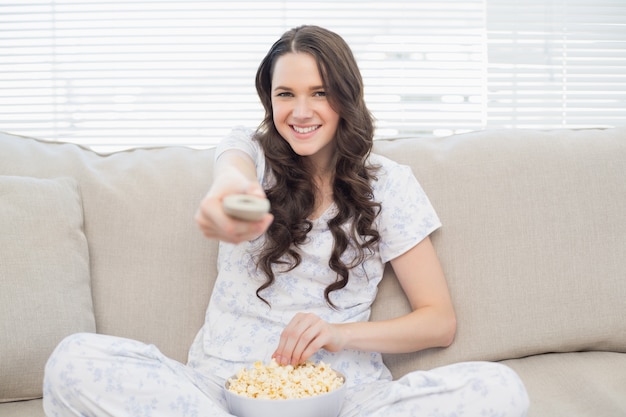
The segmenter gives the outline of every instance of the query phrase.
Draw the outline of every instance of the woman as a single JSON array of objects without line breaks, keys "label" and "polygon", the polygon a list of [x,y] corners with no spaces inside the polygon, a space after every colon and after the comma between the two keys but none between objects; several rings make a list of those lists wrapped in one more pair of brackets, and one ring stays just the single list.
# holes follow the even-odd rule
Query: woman
[{"label": "woman", "polygon": [[[257,71],[256,87],[267,114],[256,133],[236,130],[217,147],[214,183],[199,208],[195,218],[206,237],[220,240],[219,272],[204,324],[191,347],[187,367],[163,356],[156,349],[134,341],[93,335],[79,335],[68,338],[58,347],[47,365],[44,406],[48,415],[134,415],[132,410],[150,410],[152,415],[228,415],[221,390],[225,378],[253,362],[274,359],[281,364],[298,364],[308,360],[327,362],[347,376],[349,391],[340,416],[468,415],[522,416],[526,414],[528,399],[521,381],[508,367],[482,362],[456,364],[426,372],[413,372],[394,382],[380,354],[409,352],[452,344],[456,328],[455,315],[445,278],[429,236],[441,223],[410,169],[372,153],[373,120],[364,103],[362,79],[349,46],[337,34],[316,26],[303,26],[287,32],[273,45]],[[386,262],[390,262],[412,306],[412,313],[390,320],[370,323],[369,313]],[[225,196],[241,193],[269,199],[272,210],[259,221],[244,221],[229,217],[221,206]],[[86,374],[108,377],[85,378]],[[74,366],[68,375],[67,364]]]}]

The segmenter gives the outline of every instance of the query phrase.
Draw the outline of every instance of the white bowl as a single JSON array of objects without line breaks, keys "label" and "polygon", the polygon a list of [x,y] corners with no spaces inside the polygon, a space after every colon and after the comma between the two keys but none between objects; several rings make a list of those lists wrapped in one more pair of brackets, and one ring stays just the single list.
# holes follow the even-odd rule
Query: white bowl
[{"label": "white bowl", "polygon": [[253,398],[238,394],[228,389],[228,379],[225,385],[224,389],[230,413],[238,417],[337,417],[344,402],[346,387],[345,378],[341,373],[336,372],[344,381],[341,386],[329,392],[305,398],[291,399],[263,399]]}]

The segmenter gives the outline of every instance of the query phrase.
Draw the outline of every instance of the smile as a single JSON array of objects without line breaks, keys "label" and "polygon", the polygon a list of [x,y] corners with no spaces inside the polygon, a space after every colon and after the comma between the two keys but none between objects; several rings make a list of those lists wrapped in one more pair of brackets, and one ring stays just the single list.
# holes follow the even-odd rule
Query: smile
[{"label": "smile", "polygon": [[309,133],[313,131],[318,129],[321,126],[319,125],[312,126],[306,127],[299,127],[294,125],[290,126],[298,133],[303,134]]}]

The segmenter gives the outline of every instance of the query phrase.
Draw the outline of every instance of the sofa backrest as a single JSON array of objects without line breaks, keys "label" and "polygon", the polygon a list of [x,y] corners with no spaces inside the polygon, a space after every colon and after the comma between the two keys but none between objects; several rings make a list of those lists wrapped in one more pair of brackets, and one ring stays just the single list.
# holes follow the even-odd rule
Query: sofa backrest
[{"label": "sofa backrest", "polygon": [[[524,130],[485,131],[429,140],[391,141],[377,142],[376,150],[402,163],[410,164],[441,218],[443,227],[432,236],[449,283],[458,316],[457,340],[447,349],[432,349],[411,355],[387,356],[386,361],[399,373],[463,360],[499,360],[543,353],[591,350],[626,351],[626,187],[626,127],[604,130],[558,130],[547,132]],[[403,309],[376,302],[374,316],[379,317],[397,314]],[[385,280],[382,285],[396,286],[393,280]]]},{"label": "sofa backrest", "polygon": [[[375,151],[412,167],[439,214],[444,226],[432,236],[447,276],[458,315],[458,331],[455,343],[447,349],[433,349],[410,355],[386,355],[386,359],[396,376],[412,369],[423,369],[460,360],[500,360],[551,351],[603,350],[626,351],[626,303],[626,128],[604,130],[558,131],[547,132],[512,130],[480,132],[435,139],[414,138],[376,141]],[[103,156],[76,145],[54,143],[0,134],[0,175],[46,178],[73,177],[79,182],[84,214],[84,231],[88,243],[93,299],[97,331],[154,343],[166,354],[184,362],[192,339],[201,326],[216,272],[216,243],[203,238],[192,217],[212,178],[213,149],[199,150],[177,147],[132,150]],[[392,271],[388,270],[373,311],[373,319],[389,317],[409,311]]]}]

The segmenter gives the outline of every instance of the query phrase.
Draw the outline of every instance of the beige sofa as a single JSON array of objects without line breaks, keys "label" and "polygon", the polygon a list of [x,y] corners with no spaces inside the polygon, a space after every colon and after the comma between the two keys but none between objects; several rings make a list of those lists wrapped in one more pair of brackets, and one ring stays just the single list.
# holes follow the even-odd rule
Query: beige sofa
[{"label": "beige sofa", "polygon": [[[442,219],[443,227],[432,236],[445,270],[458,314],[458,334],[452,347],[402,355],[387,355],[386,360],[396,377],[413,369],[426,369],[453,362],[476,360],[501,361],[515,369],[525,382],[531,399],[530,417],[605,417],[626,416],[626,127],[603,130],[555,131],[505,130],[479,132],[434,139],[412,138],[376,141],[376,151],[411,166]],[[0,133],[0,417],[42,417],[41,382],[46,357],[63,336],[78,331],[94,331],[137,339],[157,345],[165,354],[185,362],[187,350],[202,321],[216,272],[216,243],[203,238],[192,218],[212,179],[213,150],[194,150],[182,147],[143,149],[100,155],[80,147]],[[391,271],[387,271],[373,313],[374,319],[401,314],[409,308]]]}]

